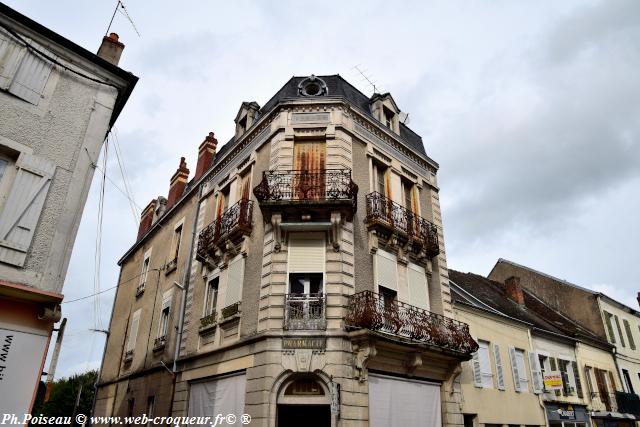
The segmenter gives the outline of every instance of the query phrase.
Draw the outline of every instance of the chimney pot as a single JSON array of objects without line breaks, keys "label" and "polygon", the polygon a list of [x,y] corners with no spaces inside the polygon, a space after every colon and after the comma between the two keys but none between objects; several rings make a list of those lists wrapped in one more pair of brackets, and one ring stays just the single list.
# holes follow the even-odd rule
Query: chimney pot
[{"label": "chimney pot", "polygon": [[138,240],[148,231],[153,223],[154,219],[154,215],[156,207],[157,201],[158,200],[154,199],[145,207],[141,214],[141,217],[137,239]]},{"label": "chimney pot", "polygon": [[215,155],[217,144],[218,142],[213,132],[209,132],[208,136],[206,136],[204,140],[199,147],[198,160],[194,179],[197,180],[204,175],[210,166]]},{"label": "chimney pot", "polygon": [[101,44],[96,55],[117,66],[119,62],[122,52],[125,47],[125,45],[119,41],[119,37],[117,33],[112,32],[108,36],[104,36]]},{"label": "chimney pot", "polygon": [[170,181],[170,185],[169,192],[167,199],[166,210],[169,210],[178,200],[183,194],[188,179],[189,171],[186,164],[185,157],[181,157],[179,166]]},{"label": "chimney pot", "polygon": [[524,305],[524,296],[520,282],[520,278],[515,276],[511,276],[505,280],[504,285],[505,292],[508,298],[520,305]]}]

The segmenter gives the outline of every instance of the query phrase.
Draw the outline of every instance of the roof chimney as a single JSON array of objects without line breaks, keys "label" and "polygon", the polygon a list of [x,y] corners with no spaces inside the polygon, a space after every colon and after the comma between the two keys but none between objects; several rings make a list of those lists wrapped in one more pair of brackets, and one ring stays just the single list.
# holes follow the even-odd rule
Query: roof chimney
[{"label": "roof chimney", "polygon": [[637,297],[638,304],[640,305],[640,292],[638,292]]},{"label": "roof chimney", "polygon": [[209,167],[215,155],[217,144],[217,140],[213,132],[210,132],[209,134],[201,144],[199,147],[198,160],[194,179],[197,180],[203,175]]},{"label": "roof chimney", "polygon": [[520,277],[511,276],[505,280],[504,285],[505,292],[508,298],[520,305],[524,305],[524,296],[520,282]]},{"label": "roof chimney", "polygon": [[189,171],[186,164],[185,157],[181,157],[180,164],[174,175],[172,177],[170,181],[170,186],[167,203],[166,210],[170,209],[181,196],[184,192],[185,187],[188,179]]},{"label": "roof chimney", "polygon": [[141,220],[139,225],[139,229],[137,239],[138,240],[149,230],[153,222],[155,209],[156,208],[157,200],[153,199],[144,209],[141,214]]},{"label": "roof chimney", "polygon": [[108,36],[104,36],[101,45],[98,50],[97,55],[98,56],[113,64],[117,66],[119,62],[122,52],[125,46],[123,43],[119,42],[119,38],[118,34],[112,32]]}]

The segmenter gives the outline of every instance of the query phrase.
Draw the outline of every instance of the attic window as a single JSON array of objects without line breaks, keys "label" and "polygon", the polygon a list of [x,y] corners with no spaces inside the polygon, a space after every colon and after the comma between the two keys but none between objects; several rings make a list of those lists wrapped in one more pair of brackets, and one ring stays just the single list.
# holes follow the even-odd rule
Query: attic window
[{"label": "attic window", "polygon": [[244,133],[246,131],[247,127],[247,116],[245,115],[238,123],[238,125],[240,133]]},{"label": "attic window", "polygon": [[327,95],[328,91],[326,83],[321,79],[314,75],[313,75],[302,80],[298,86],[298,90],[300,95],[305,96],[322,96]]},{"label": "attic window", "polygon": [[392,111],[385,107],[383,107],[384,118],[385,120],[385,124],[389,129],[393,129],[393,122],[395,114]]}]

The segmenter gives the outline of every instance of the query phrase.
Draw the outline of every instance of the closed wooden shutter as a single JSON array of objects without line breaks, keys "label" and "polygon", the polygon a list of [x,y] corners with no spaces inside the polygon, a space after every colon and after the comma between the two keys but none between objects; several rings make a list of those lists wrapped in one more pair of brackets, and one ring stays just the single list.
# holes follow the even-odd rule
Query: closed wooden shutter
[{"label": "closed wooden shutter", "polygon": [[[51,72],[54,63],[38,55],[31,52],[27,52],[22,59],[9,88],[10,92],[32,104],[38,105]],[[42,52],[55,59],[58,58],[53,54],[45,50],[43,47],[30,40],[30,45]]]},{"label": "closed wooden shutter", "polygon": [[608,313],[609,312],[604,311],[604,315],[605,321],[607,327],[607,331],[609,335],[610,342],[614,344],[616,343],[616,341],[612,323],[612,314]]},{"label": "closed wooden shutter", "polygon": [[133,313],[131,322],[131,326],[126,349],[128,351],[134,350],[137,338],[140,316],[140,309]]},{"label": "closed wooden shutter", "polygon": [[614,317],[618,334],[622,347],[626,347],[624,338],[620,324],[619,319],[617,315],[614,315]]},{"label": "closed wooden shutter", "polygon": [[225,307],[241,301],[245,259],[242,255],[239,255],[229,262],[227,276],[227,286],[225,298]]},{"label": "closed wooden shutter", "polygon": [[533,392],[536,394],[541,394],[543,387],[543,381],[539,364],[539,360],[537,354],[529,351],[529,359],[530,367],[532,378],[532,382]]},{"label": "closed wooden shutter", "polygon": [[396,256],[388,252],[378,249],[374,256],[374,277],[377,286],[382,286],[393,290],[397,290],[397,260]]},{"label": "closed wooden shutter", "polygon": [[629,347],[633,350],[637,349],[636,348],[629,322],[625,319],[623,319],[623,322],[624,326],[627,336],[629,344]]},{"label": "closed wooden shutter", "polygon": [[289,273],[312,273],[310,272],[324,273],[325,269],[326,238],[324,233],[291,233],[289,236]]},{"label": "closed wooden shutter", "polygon": [[429,311],[428,284],[425,269],[415,264],[409,263],[407,270],[408,279],[409,297],[410,304]]},{"label": "closed wooden shutter", "polygon": [[46,159],[22,152],[16,164],[17,171],[13,185],[0,216],[0,261],[18,266],[23,266],[37,225],[41,214],[55,169],[55,165]]},{"label": "closed wooden shutter", "polygon": [[493,348],[494,350],[494,356],[496,368],[497,385],[499,390],[506,390],[504,378],[504,373],[500,347],[498,344],[494,344]]},{"label": "closed wooden shutter", "polygon": [[0,89],[8,89],[19,66],[26,52],[26,48],[15,40],[12,35],[0,28]]},{"label": "closed wooden shutter", "polygon": [[479,388],[482,388],[482,375],[481,370],[480,359],[479,355],[480,349],[477,350],[479,351],[474,352],[472,356],[472,367],[473,371],[474,385]]}]

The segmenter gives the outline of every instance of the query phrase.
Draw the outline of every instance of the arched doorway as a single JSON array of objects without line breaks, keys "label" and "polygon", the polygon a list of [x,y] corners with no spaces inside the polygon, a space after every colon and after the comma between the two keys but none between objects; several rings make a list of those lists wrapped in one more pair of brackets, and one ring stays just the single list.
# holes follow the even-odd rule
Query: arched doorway
[{"label": "arched doorway", "polygon": [[276,423],[277,427],[296,427],[300,426],[311,427],[331,427],[331,422],[330,403],[331,399],[329,390],[326,386],[318,377],[311,375],[296,375],[284,383],[278,395],[277,406]]}]

